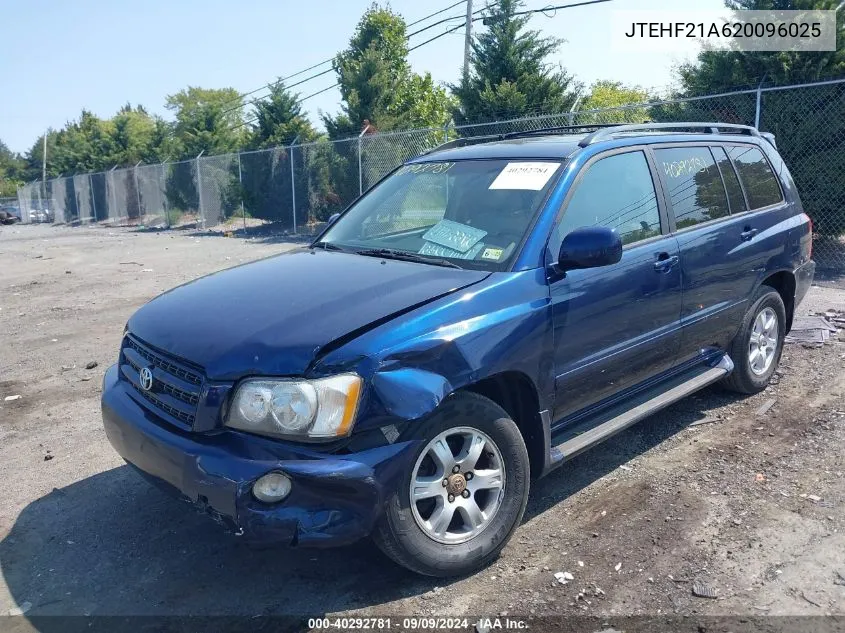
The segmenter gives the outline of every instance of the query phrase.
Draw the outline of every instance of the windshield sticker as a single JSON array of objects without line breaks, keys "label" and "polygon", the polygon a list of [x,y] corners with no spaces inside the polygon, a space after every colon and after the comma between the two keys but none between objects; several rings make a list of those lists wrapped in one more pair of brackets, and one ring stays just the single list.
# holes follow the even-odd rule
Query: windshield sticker
[{"label": "windshield sticker", "polygon": [[459,252],[464,254],[468,251],[487,235],[487,231],[482,230],[460,223],[444,219],[440,221],[423,234],[423,239]]},{"label": "windshield sticker", "polygon": [[492,190],[500,189],[521,190],[541,190],[556,171],[560,164],[552,162],[513,162],[506,165],[489,187]]},{"label": "windshield sticker", "polygon": [[476,257],[483,247],[483,243],[478,243],[466,252],[462,252],[443,246],[430,242],[426,242],[423,247],[419,250],[418,254],[422,255],[446,258],[454,258],[467,260],[471,260]]},{"label": "windshield sticker", "polygon": [[503,253],[503,248],[492,248],[488,247],[482,252],[481,258],[489,260],[498,261],[500,260]]},{"label": "windshield sticker", "polygon": [[420,163],[405,165],[398,170],[395,175],[414,174],[423,174],[427,173],[436,174],[441,174],[446,172],[456,164],[453,162],[429,162],[427,163]]}]

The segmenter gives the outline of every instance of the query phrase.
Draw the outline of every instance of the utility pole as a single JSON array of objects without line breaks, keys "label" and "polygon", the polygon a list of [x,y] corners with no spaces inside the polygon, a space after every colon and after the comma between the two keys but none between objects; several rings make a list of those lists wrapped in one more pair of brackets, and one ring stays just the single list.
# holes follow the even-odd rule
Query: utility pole
[{"label": "utility pole", "polygon": [[463,70],[463,76],[464,80],[467,80],[469,75],[469,63],[472,35],[472,0],[467,0],[467,10],[466,17],[465,38],[464,55]]}]

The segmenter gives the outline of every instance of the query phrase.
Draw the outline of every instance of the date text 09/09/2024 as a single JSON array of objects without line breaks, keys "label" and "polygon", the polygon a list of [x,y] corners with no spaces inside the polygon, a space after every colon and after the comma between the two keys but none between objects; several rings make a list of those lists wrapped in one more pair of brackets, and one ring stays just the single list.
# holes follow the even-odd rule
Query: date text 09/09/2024
[{"label": "date text 09/09/2024", "polygon": [[526,630],[529,626],[525,620],[519,618],[499,617],[482,617],[478,618],[458,617],[410,617],[398,618],[384,617],[336,617],[310,618],[307,623],[309,629],[317,631],[348,630],[398,630],[409,631],[432,630],[468,631],[485,630]]}]

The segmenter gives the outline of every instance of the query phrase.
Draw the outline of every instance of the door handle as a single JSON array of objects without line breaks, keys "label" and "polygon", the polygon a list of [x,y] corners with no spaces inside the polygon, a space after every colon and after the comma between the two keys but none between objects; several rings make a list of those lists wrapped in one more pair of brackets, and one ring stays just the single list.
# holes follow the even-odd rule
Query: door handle
[{"label": "door handle", "polygon": [[667,272],[679,262],[679,257],[676,255],[670,255],[665,252],[658,254],[658,258],[654,265],[655,272]]},{"label": "door handle", "polygon": [[750,226],[746,226],[743,231],[740,235],[741,241],[749,241],[755,237],[759,231],[755,228],[751,228]]}]

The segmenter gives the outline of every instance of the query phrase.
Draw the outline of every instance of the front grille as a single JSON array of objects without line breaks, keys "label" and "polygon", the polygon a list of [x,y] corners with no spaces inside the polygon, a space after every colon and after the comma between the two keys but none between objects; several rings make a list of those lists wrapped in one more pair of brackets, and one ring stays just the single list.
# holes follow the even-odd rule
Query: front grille
[{"label": "front grille", "polygon": [[[128,334],[123,341],[120,364],[121,378],[127,381],[149,409],[164,419],[181,426],[189,428],[193,426],[200,397],[203,381],[202,372],[153,349]],[[151,371],[153,379],[150,389],[144,389],[141,384],[140,373],[145,367]]]},{"label": "front grille", "polygon": [[124,340],[126,346],[133,349],[151,364],[162,369],[171,374],[188,381],[198,386],[202,386],[202,376],[172,362],[150,350],[143,347],[130,336],[127,336]]}]

